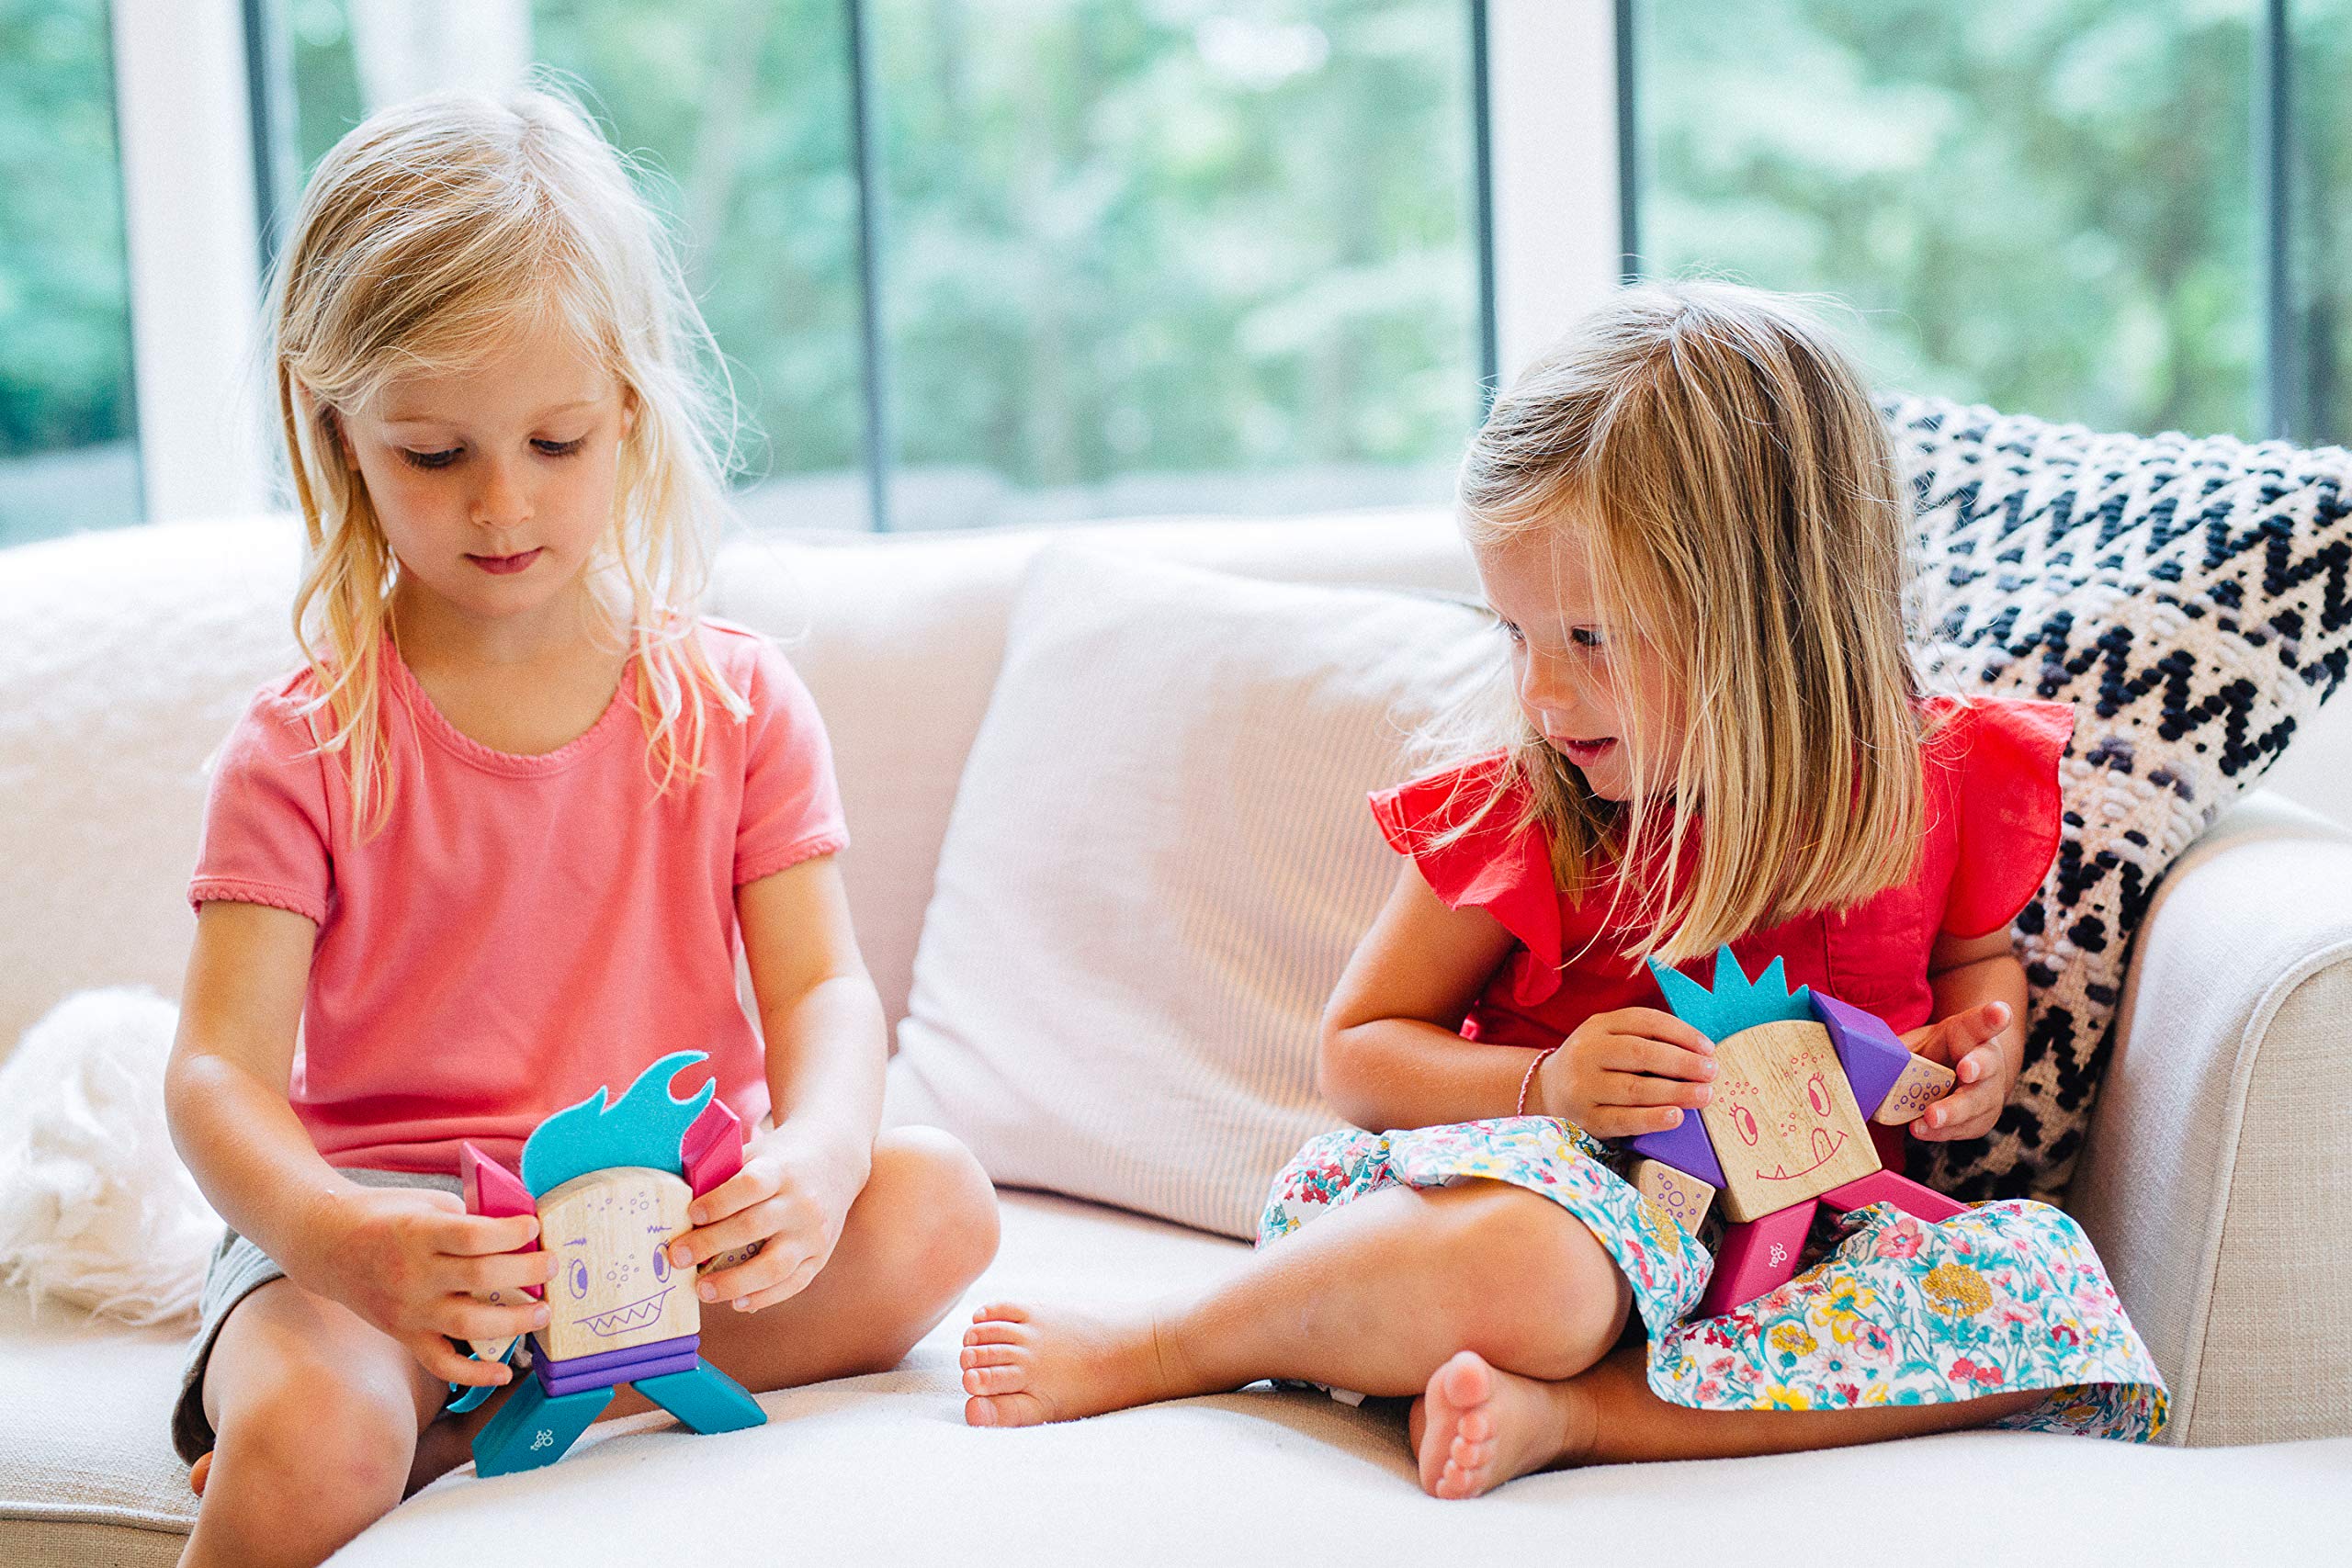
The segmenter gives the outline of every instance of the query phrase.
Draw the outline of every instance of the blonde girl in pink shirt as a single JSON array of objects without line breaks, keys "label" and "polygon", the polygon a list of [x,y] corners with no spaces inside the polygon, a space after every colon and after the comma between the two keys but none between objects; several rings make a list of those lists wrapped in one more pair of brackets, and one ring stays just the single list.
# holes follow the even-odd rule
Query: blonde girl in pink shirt
[{"label": "blonde girl in pink shirt", "polygon": [[[183,1563],[315,1563],[450,1465],[497,1404],[447,1416],[450,1384],[507,1383],[513,1374],[452,1345],[542,1326],[547,1307],[485,1305],[472,1292],[548,1280],[534,1219],[471,1217],[454,1190],[459,1143],[509,1160],[537,1120],[680,1049],[704,1052],[719,1093],[756,1131],[740,1174],[695,1201],[672,1262],[686,1268],[757,1241],[755,1256],[703,1276],[703,1354],[755,1392],[890,1367],[947,1311],[994,1253],[994,1195],[968,1152],[929,1129],[878,1134],[886,1020],[854,941],[834,855],[847,843],[824,730],[807,691],[771,644],[694,612],[726,501],[705,329],[662,233],[617,155],[569,101],[534,90],[504,101],[438,96],[379,114],[344,138],[313,175],[272,288],[275,381],[308,550],[294,616],[307,664],[257,693],[218,760],[191,897],[199,913],[166,1094],[176,1146],[231,1229],[215,1260],[174,1427],[203,1503]],[[759,1025],[737,1000],[737,956],[748,959]]]}]

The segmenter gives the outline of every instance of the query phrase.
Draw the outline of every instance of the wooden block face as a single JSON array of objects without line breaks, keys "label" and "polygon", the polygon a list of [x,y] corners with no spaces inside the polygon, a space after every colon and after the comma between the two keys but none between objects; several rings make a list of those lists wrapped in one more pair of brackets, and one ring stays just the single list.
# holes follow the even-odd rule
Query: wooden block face
[{"label": "wooden block face", "polygon": [[1717,1189],[1690,1174],[1658,1160],[1638,1160],[1632,1169],[1635,1188],[1663,1209],[1685,1229],[1694,1234],[1712,1205]]},{"label": "wooden block face", "polygon": [[1917,1118],[1926,1107],[1945,1095],[1956,1080],[1956,1073],[1947,1067],[1914,1054],[1871,1119],[1885,1124],[1902,1125]]},{"label": "wooden block face", "polygon": [[647,1168],[625,1167],[592,1172],[558,1186],[541,1196],[542,1245],[556,1257],[557,1272],[547,1292],[552,1322],[536,1337],[542,1353],[560,1359],[607,1352],[699,1332],[699,1310],[692,1270],[673,1267],[666,1253],[669,1243],[690,1228],[685,1215],[691,1190],[678,1176]]},{"label": "wooden block face", "polygon": [[1718,1043],[1714,1094],[1701,1113],[1725,1177],[1724,1213],[1733,1221],[1746,1221],[1776,1212],[1882,1168],[1862,1115],[1826,1029],[1816,1021],[1781,1021],[1745,1029]]}]

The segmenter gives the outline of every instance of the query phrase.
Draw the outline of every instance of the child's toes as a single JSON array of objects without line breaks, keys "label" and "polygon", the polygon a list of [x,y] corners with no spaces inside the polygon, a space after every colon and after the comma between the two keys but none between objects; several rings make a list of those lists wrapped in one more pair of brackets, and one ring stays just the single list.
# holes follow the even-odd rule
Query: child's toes
[{"label": "child's toes", "polygon": [[975,1427],[1017,1427],[1042,1424],[1047,1419],[1046,1407],[1035,1396],[1024,1393],[990,1397],[975,1397],[967,1400],[966,1409],[967,1424]]},{"label": "child's toes", "polygon": [[959,1353],[959,1366],[965,1369],[1009,1365],[1020,1360],[1024,1353],[1019,1346],[985,1344],[967,1347]]},{"label": "child's toes", "polygon": [[967,1394],[987,1395],[1014,1393],[1024,1387],[1028,1377],[1027,1368],[1018,1365],[998,1365],[969,1368],[963,1372],[961,1382]]},{"label": "child's toes", "polygon": [[991,1303],[983,1304],[975,1311],[973,1321],[977,1324],[991,1322],[1022,1323],[1028,1321],[1028,1311],[1017,1303]]},{"label": "child's toes", "polygon": [[1021,1323],[998,1321],[978,1322],[965,1331],[962,1342],[967,1348],[989,1345],[1018,1345],[1025,1342],[1029,1337],[1026,1325]]}]

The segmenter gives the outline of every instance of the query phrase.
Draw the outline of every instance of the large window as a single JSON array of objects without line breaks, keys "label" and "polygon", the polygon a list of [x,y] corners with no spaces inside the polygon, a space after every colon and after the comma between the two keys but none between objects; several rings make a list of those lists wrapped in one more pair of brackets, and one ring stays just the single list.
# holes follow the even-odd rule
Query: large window
[{"label": "large window", "polygon": [[1279,513],[1439,500],[1485,395],[1620,277],[1707,273],[1837,296],[1879,381],[2102,426],[2346,440],[2352,425],[2352,118],[2335,89],[2352,65],[2352,0],[0,0],[0,542],[153,515],[198,515],[266,503],[269,440],[241,456],[220,429],[243,397],[258,277],[309,169],[368,109],[441,85],[503,88],[536,62],[569,74],[686,237],[688,268],[750,419],[741,508],[756,526],[928,528],[1190,513]]},{"label": "large window", "polygon": [[0,0],[0,546],[80,528],[134,522],[140,511],[123,223],[105,6],[98,0]]},{"label": "large window", "polygon": [[922,528],[1186,512],[1263,513],[1439,500],[1482,401],[1470,16],[1462,0],[1301,0],[1239,6],[1188,0],[470,0],[467,6],[290,0],[278,102],[301,170],[370,107],[447,79],[455,61],[477,75],[538,60],[576,76],[618,143],[647,157],[690,242],[691,276],[760,434],[741,503],[755,523]]},{"label": "large window", "polygon": [[1776,288],[1828,290],[1858,307],[1860,346],[1882,381],[2104,427],[2343,440],[2352,430],[2341,374],[2344,237],[2352,216],[2343,187],[2347,125],[2337,88],[2352,61],[2352,4],[2333,0],[1638,0],[1634,38],[1638,265],[1651,274],[1722,273]]}]

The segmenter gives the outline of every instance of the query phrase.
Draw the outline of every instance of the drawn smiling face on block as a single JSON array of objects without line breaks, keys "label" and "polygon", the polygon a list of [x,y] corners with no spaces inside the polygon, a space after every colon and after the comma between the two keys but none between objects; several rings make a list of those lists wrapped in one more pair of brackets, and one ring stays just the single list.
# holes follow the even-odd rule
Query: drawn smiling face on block
[{"label": "drawn smiling face on block", "polygon": [[557,1256],[557,1274],[547,1289],[552,1322],[537,1337],[548,1356],[560,1359],[603,1353],[698,1333],[699,1314],[692,1269],[673,1267],[666,1252],[669,1243],[689,1228],[685,1213],[691,1194],[687,1184],[675,1175],[644,1167],[619,1167],[595,1171],[563,1183],[544,1194],[538,1201],[543,1246]]},{"label": "drawn smiling face on block", "polygon": [[1820,1194],[1882,1168],[1862,1115],[1826,1029],[1816,1022],[1782,1021],[1743,1029],[1718,1043],[1716,1092],[1701,1115],[1726,1179],[1725,1213],[1734,1220],[1753,1219]]}]

